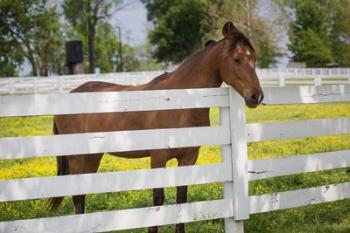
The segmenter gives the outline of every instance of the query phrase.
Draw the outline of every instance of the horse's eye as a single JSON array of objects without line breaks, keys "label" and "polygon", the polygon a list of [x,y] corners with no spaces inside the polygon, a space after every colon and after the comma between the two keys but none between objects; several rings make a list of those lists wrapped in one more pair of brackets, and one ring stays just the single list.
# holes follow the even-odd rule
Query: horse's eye
[{"label": "horse's eye", "polygon": [[240,64],[241,62],[242,61],[238,58],[234,58],[234,62],[237,64]]}]

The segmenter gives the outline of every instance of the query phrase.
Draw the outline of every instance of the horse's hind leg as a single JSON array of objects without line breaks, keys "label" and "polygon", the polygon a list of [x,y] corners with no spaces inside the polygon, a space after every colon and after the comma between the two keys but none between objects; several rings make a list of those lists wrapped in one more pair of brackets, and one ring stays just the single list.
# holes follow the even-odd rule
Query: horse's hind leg
[{"label": "horse's hind leg", "polygon": [[[188,166],[193,165],[196,163],[198,156],[199,152],[199,148],[194,148],[194,150],[190,151],[190,153],[185,154],[182,156],[177,158],[178,162],[178,166]],[[177,193],[176,200],[178,204],[187,202],[187,186],[178,186],[177,189]],[[183,233],[185,232],[185,228],[184,223],[181,223],[176,225],[176,233]]]},{"label": "horse's hind leg", "polygon": [[[83,155],[71,156],[67,156],[69,169],[69,174],[95,173],[96,172],[98,168],[103,154],[96,154],[92,155]],[[83,214],[85,211],[85,195],[75,195],[77,196],[73,196],[73,201],[75,208],[75,213],[78,214]]]},{"label": "horse's hind leg", "polygon": [[[158,151],[151,152],[151,168],[164,168],[169,158],[169,151],[165,150],[156,150]],[[153,202],[154,206],[159,206],[164,204],[165,197],[164,194],[164,188],[156,188],[154,189],[153,190]],[[156,233],[158,232],[158,228],[157,226],[153,226],[148,228],[148,232],[151,233]]]}]

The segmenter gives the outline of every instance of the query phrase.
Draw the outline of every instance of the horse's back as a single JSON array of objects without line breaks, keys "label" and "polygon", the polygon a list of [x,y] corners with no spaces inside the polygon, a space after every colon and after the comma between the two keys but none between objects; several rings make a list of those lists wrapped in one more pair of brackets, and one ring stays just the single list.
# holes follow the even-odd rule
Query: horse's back
[{"label": "horse's back", "polygon": [[[55,120],[59,134],[72,133],[81,133],[88,132],[134,130],[143,129],[166,128],[188,127],[199,126],[205,126],[209,125],[209,109],[182,109],[180,110],[151,111],[131,112],[84,114],[62,115],[55,116]],[[112,83],[97,81],[90,81],[78,87],[72,91],[73,93],[86,92],[100,92],[123,91],[135,91],[146,90],[167,89],[166,83],[167,81],[167,77],[171,77],[169,73],[166,73],[157,77],[147,84],[134,86],[121,85]]]},{"label": "horse's back", "polygon": [[[161,81],[166,79],[172,73],[168,73],[166,72],[158,76],[149,82],[145,84],[139,85],[123,85],[112,83],[100,81],[90,81],[86,83],[85,83],[71,91],[72,93],[77,92],[98,92],[119,91],[133,91],[161,89],[167,89],[166,84],[166,82],[162,82]],[[162,83],[162,87],[158,84]]]},{"label": "horse's back", "polygon": [[137,86],[133,86],[121,85],[113,83],[106,82],[100,81],[90,81],[86,83],[85,83],[78,87],[72,90],[71,93],[84,92],[99,92],[118,91],[130,91],[138,89]]}]

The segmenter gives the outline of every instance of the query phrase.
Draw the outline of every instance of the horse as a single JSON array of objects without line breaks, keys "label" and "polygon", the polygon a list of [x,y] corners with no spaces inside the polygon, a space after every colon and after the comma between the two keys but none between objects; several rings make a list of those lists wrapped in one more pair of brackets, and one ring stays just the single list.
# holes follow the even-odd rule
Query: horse
[{"label": "horse", "polygon": [[[86,82],[71,92],[99,92],[122,91],[132,91],[174,89],[203,88],[220,87],[223,82],[235,89],[244,99],[247,107],[255,108],[263,101],[263,93],[255,71],[256,59],[256,53],[248,38],[234,26],[232,22],[226,22],[222,29],[223,38],[218,41],[210,41],[206,47],[193,54],[183,61],[174,71],[160,75],[146,84],[131,86],[95,81]],[[190,109],[113,113],[62,115],[54,116],[53,134],[62,134],[132,130],[209,126],[209,107],[199,109]],[[200,147],[165,149],[108,153],[119,157],[130,158],[150,157],[151,168],[164,168],[168,160],[176,158],[179,166],[190,166],[196,163]],[[63,156],[57,156],[57,175],[92,173],[97,172],[103,153],[98,154]],[[76,214],[84,214],[85,200],[85,195],[72,196]],[[153,192],[153,202],[155,206],[164,205],[164,188],[155,188]],[[176,203],[187,203],[187,186],[179,186],[177,188]],[[62,201],[64,197],[55,197],[50,199],[48,208],[52,211],[56,210]],[[176,232],[185,233],[185,224],[176,224]],[[148,227],[148,232],[153,233],[158,232],[157,226]]]}]

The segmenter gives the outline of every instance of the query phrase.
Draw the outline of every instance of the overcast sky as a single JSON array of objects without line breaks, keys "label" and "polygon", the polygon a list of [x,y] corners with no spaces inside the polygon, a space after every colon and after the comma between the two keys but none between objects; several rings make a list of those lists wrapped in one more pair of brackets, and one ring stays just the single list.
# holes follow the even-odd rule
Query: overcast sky
[{"label": "overcast sky", "polygon": [[122,31],[122,39],[128,43],[132,45],[139,45],[145,43],[147,39],[147,30],[152,26],[147,20],[147,12],[143,4],[138,0],[130,0],[126,2],[128,3],[127,7],[116,13],[111,20],[111,24],[115,26],[117,25],[121,27]]}]

